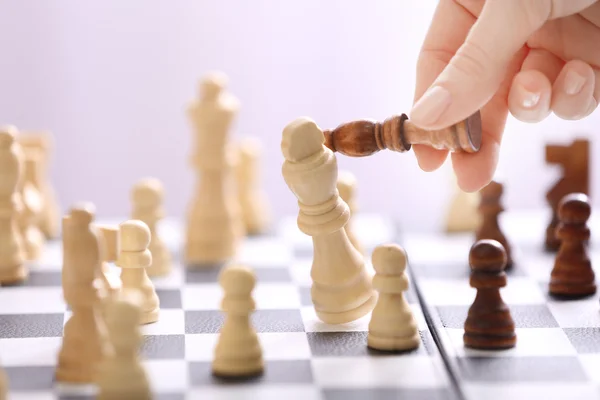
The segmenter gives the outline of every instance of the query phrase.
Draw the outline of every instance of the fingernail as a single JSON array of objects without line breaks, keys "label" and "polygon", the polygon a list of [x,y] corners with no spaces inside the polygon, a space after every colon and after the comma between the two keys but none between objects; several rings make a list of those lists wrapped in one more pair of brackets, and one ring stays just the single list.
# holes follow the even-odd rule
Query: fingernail
[{"label": "fingernail", "polygon": [[434,86],[427,91],[415,104],[412,109],[409,117],[417,123],[426,124],[432,124],[436,122],[448,107],[451,101],[451,93],[446,89],[439,86]]},{"label": "fingernail", "polygon": [[564,83],[564,89],[567,94],[571,95],[575,95],[581,91],[586,81],[585,77],[581,75],[572,69],[571,69],[566,72]]},{"label": "fingernail", "polygon": [[541,97],[541,93],[537,92],[532,92],[528,90],[523,86],[519,86],[519,96],[522,107],[531,109],[535,107],[539,102]]}]

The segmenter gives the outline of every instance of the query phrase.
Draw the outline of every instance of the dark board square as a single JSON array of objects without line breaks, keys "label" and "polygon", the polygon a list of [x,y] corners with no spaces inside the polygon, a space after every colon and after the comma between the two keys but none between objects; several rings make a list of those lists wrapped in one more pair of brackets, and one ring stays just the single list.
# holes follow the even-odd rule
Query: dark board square
[{"label": "dark board square", "polygon": [[181,359],[185,358],[185,339],[184,335],[145,335],[141,350],[141,354],[144,359]]},{"label": "dark board square", "polygon": [[292,384],[313,383],[313,378],[311,364],[309,360],[287,360],[283,361],[269,361],[265,362],[265,366],[264,373],[260,376],[249,379],[237,381],[233,380],[217,378],[212,375],[211,363],[203,362],[189,362],[189,380],[193,386],[216,385],[222,384],[229,386],[239,383],[241,385],[246,385],[250,383],[259,384]]},{"label": "dark board square", "polygon": [[323,391],[324,400],[394,400],[406,399],[415,400],[459,400],[458,395],[450,389],[442,388],[390,388],[382,388],[378,389],[327,389]]},{"label": "dark board square", "polygon": [[187,396],[183,393],[157,393],[153,395],[153,400],[185,400]]},{"label": "dark board square", "polygon": [[[251,315],[252,324],[256,331],[260,333],[265,332],[304,332],[304,324],[299,310],[294,309],[288,310],[257,310]],[[204,311],[185,311],[185,334],[210,333],[218,333],[224,321],[224,314],[219,311],[208,310]]]},{"label": "dark board square", "polygon": [[54,386],[54,380],[55,368],[50,366],[30,366],[26,367],[4,367],[9,384],[10,391],[28,391],[51,390]]},{"label": "dark board square", "polygon": [[550,356],[532,357],[522,357],[469,357],[457,359],[460,374],[465,381],[485,382],[539,382],[543,381],[552,382],[568,382],[587,381],[587,376],[577,357],[562,356],[554,357]]},{"label": "dark board square", "polygon": [[[559,325],[546,305],[510,305],[511,315],[515,323],[516,328],[547,328],[558,327]],[[462,329],[467,316],[469,307],[461,306],[438,306],[437,309],[444,327],[449,328]]]},{"label": "dark board square", "polygon": [[578,353],[600,353],[600,342],[598,339],[600,336],[600,328],[588,327],[590,328],[564,328],[563,330]]},{"label": "dark board square", "polygon": [[59,271],[30,271],[29,278],[24,282],[23,286],[44,287],[62,287],[62,273]]},{"label": "dark board square", "polygon": [[58,314],[30,314],[8,315],[0,315],[0,338],[20,338],[43,337],[61,337],[63,332],[64,313]]},{"label": "dark board square", "polygon": [[[258,283],[287,283],[292,281],[288,268],[265,268],[248,265],[253,268]],[[194,270],[186,270],[185,279],[186,283],[214,283],[218,282],[219,275],[221,271],[221,267],[216,267],[214,268],[210,268]]]},{"label": "dark board square", "polygon": [[[344,356],[348,357],[367,356],[381,356],[392,355],[396,353],[383,352],[372,350],[367,347],[367,332],[308,332],[307,337],[312,354],[316,357],[339,357]],[[420,346],[412,351],[402,353],[421,354],[426,354],[426,348]]]},{"label": "dark board square", "polygon": [[160,307],[166,309],[181,309],[182,307],[181,291],[177,289],[156,289],[156,292],[159,298],[160,303]]},{"label": "dark board square", "polygon": [[[468,281],[471,271],[468,262],[468,254],[466,254],[464,262],[456,263],[449,263],[411,264],[412,269],[418,277],[434,279],[455,279]],[[527,276],[526,271],[515,262],[512,268],[506,272],[509,277],[519,277]]]}]

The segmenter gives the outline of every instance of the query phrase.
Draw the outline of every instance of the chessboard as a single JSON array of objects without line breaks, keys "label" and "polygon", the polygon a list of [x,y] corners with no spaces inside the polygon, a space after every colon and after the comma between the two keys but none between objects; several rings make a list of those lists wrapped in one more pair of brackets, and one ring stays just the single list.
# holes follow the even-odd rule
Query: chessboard
[{"label": "chessboard", "polygon": [[[183,227],[176,221],[165,219],[159,226],[161,235],[173,254],[176,264],[169,275],[153,279],[161,307],[159,321],[141,327],[144,338],[141,354],[156,399],[241,399],[245,398],[303,400],[332,399],[455,399],[459,397],[421,309],[417,295],[412,287],[406,295],[419,326],[421,344],[417,350],[398,354],[385,354],[368,350],[366,343],[370,315],[344,325],[327,325],[317,320],[310,297],[312,250],[312,240],[298,230],[295,218],[284,218],[269,234],[245,238],[236,261],[253,268],[258,282],[253,294],[257,307],[251,318],[258,335],[266,362],[263,377],[243,382],[221,381],[211,375],[211,362],[224,316],[219,309],[223,294],[217,280],[222,266],[192,270],[182,265]],[[30,265],[30,277],[23,285],[0,288],[0,358],[8,379],[10,400],[81,399],[94,398],[95,387],[58,384],[53,379],[64,326],[70,314],[61,288],[62,243],[58,240],[47,243],[42,257]],[[370,268],[370,254],[376,245],[401,242],[400,229],[384,216],[358,214],[354,220],[354,229],[365,250],[365,258]],[[120,223],[116,221],[97,221],[104,224]]]},{"label": "chessboard", "polygon": [[[550,217],[549,212],[525,212],[507,211],[500,219],[503,232],[509,241],[513,252],[514,266],[506,272],[508,276],[507,285],[500,290],[504,301],[508,305],[515,323],[517,343],[513,349],[486,351],[467,348],[463,343],[464,323],[477,291],[469,285],[470,268],[468,261],[469,250],[474,240],[474,234],[404,234],[402,243],[408,255],[415,281],[424,304],[423,312],[429,317],[431,331],[438,340],[449,372],[459,384],[461,393],[468,399],[510,399],[514,400],[537,399],[600,399],[600,303],[598,294],[579,300],[560,300],[549,295],[548,285],[556,254],[544,251],[545,229]],[[600,249],[594,237],[600,228],[600,219],[592,213],[590,224],[592,235],[589,250],[596,277],[600,277]]]}]

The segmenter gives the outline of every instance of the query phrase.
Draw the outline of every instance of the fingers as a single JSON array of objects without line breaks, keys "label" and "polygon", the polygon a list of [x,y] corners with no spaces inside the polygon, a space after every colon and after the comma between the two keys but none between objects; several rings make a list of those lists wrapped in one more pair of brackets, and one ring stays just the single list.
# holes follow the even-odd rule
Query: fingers
[{"label": "fingers", "polygon": [[594,111],[598,104],[599,93],[594,93],[600,91],[597,79],[600,79],[600,71],[594,69],[588,64],[578,60],[574,60],[567,63],[554,83],[552,90],[552,97],[551,108],[555,115],[563,119],[570,120],[574,120],[584,118]]},{"label": "fingers", "polygon": [[[544,14],[545,9],[536,10],[536,4],[542,5],[547,2],[532,2],[525,8],[520,0],[487,0],[480,16],[468,34],[464,42],[441,73],[427,91],[415,104],[411,113],[412,122],[426,129],[441,129],[463,120],[484,106],[498,89],[506,73],[506,68],[515,53],[521,49],[530,35],[544,23],[548,13]],[[438,38],[440,42],[445,38]]]},{"label": "fingers", "polygon": [[513,83],[509,94],[508,101],[509,109],[512,115],[516,118],[524,122],[537,122],[546,118],[550,113],[550,106],[552,94],[552,84],[546,75],[537,70],[527,70],[519,72],[514,78]]}]

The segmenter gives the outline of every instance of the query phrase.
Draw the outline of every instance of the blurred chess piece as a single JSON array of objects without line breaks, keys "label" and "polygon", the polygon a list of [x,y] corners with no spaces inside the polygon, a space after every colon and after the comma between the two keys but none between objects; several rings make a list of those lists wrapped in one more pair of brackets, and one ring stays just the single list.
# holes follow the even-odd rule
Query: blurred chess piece
[{"label": "blurred chess piece", "polygon": [[481,224],[481,216],[478,210],[479,200],[479,192],[469,193],[465,192],[460,189],[457,183],[455,175],[453,179],[454,187],[454,194],[447,213],[445,231],[448,233],[471,232],[475,232]]},{"label": "blurred chess piece", "polygon": [[18,133],[16,127],[9,126],[0,129],[0,284],[12,284],[25,281],[29,275],[29,270],[25,262],[25,253],[23,239],[18,226],[19,215],[22,211],[22,204],[19,192],[19,186],[22,178],[23,164],[23,153],[21,147],[16,140]]},{"label": "blurred chess piece", "polygon": [[40,222],[43,215],[44,205],[44,200],[38,188],[40,187],[40,152],[35,149],[28,149],[24,152],[23,175],[20,185],[20,193],[23,206],[22,211],[19,218],[26,259],[28,261],[34,261],[40,258],[45,246],[45,235],[40,229]]},{"label": "blurred chess piece", "polygon": [[142,220],[150,229],[151,237],[149,248],[152,255],[152,264],[146,269],[149,276],[163,276],[169,274],[172,269],[172,258],[168,248],[159,235],[158,228],[159,221],[164,218],[165,212],[163,207],[164,197],[164,189],[161,181],[154,178],[144,178],[136,183],[133,188],[131,193],[132,207],[132,219]]},{"label": "blurred chess piece", "polygon": [[247,234],[252,235],[261,234],[267,230],[271,222],[270,206],[266,194],[260,186],[259,181],[260,170],[259,169],[259,158],[261,155],[261,149],[260,142],[254,138],[247,137],[238,142],[236,177],[242,216]]},{"label": "blurred chess piece", "polygon": [[357,184],[355,176],[350,171],[339,171],[338,174],[337,189],[342,200],[347,203],[350,211],[350,219],[345,227],[346,232],[349,239],[353,246],[362,254],[364,254],[364,250],[355,233],[353,221],[358,209],[356,202],[356,188]]},{"label": "blurred chess piece", "polygon": [[36,184],[37,188],[40,193],[43,200],[43,206],[39,220],[39,227],[47,239],[56,239],[59,235],[61,217],[60,216],[60,210],[56,194],[48,175],[50,155],[52,148],[53,136],[48,132],[32,133],[28,132],[18,136],[18,140],[25,152],[32,150],[36,151],[39,156],[39,170],[38,174],[39,178]]}]

